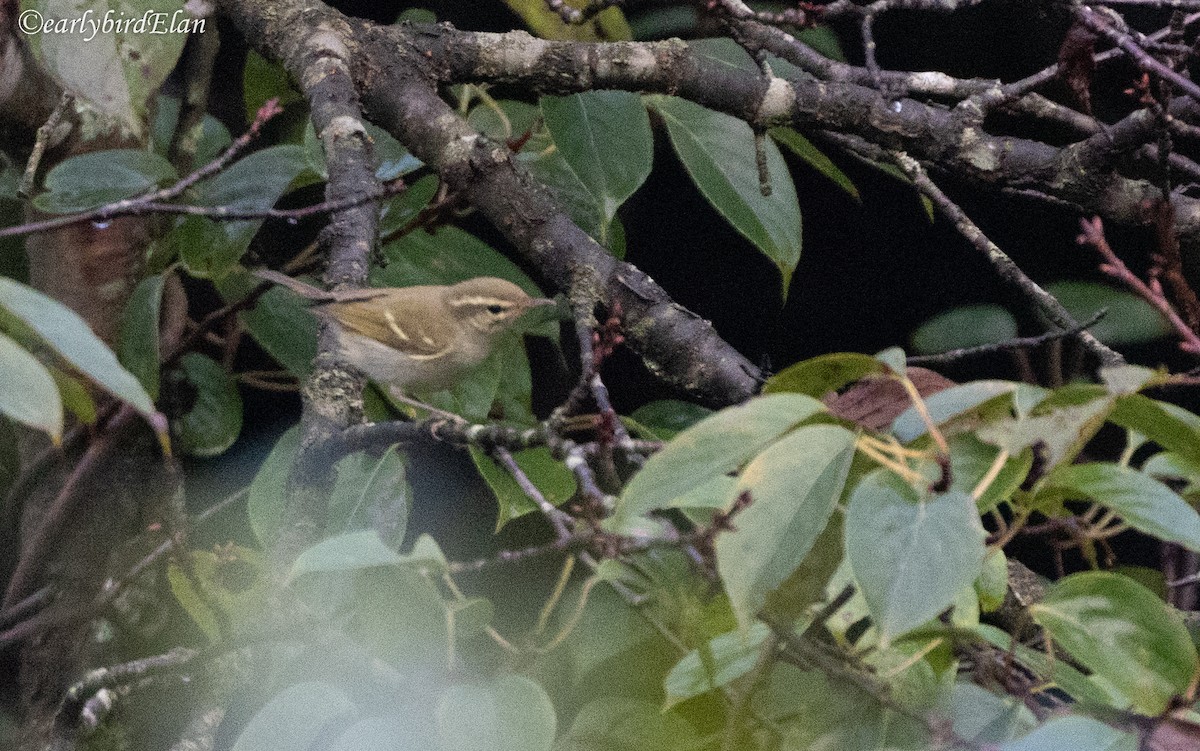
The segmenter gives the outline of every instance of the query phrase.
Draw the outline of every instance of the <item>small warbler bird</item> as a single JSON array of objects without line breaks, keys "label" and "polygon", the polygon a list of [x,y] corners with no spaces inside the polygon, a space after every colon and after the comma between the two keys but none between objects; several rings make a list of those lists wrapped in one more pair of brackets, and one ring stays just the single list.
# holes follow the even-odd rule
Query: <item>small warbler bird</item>
[{"label": "small warbler bird", "polygon": [[286,287],[315,304],[314,311],[335,326],[340,358],[380,384],[386,384],[396,397],[408,389],[436,390],[450,387],[467,371],[485,361],[502,334],[511,328],[518,318],[530,308],[555,304],[555,300],[532,297],[514,283],[494,277],[477,277],[451,285],[435,285],[328,292],[270,270],[258,270],[255,275]]}]

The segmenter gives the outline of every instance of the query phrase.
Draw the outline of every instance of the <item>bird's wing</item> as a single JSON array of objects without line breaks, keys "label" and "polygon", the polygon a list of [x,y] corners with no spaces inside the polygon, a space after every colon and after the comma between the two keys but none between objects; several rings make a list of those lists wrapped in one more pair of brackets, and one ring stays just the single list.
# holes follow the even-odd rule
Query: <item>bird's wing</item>
[{"label": "bird's wing", "polygon": [[417,360],[432,359],[446,354],[454,344],[450,341],[437,341],[420,325],[411,300],[402,298],[387,301],[383,306],[377,301],[369,305],[359,301],[329,303],[321,306],[347,329],[392,347]]}]

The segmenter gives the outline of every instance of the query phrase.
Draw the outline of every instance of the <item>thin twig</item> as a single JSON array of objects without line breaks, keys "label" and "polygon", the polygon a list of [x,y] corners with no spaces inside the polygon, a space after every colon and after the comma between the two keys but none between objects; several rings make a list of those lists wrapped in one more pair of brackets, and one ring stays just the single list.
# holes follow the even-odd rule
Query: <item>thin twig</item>
[{"label": "thin twig", "polygon": [[55,145],[56,132],[60,125],[66,112],[74,103],[74,96],[64,92],[55,108],[47,119],[37,130],[33,147],[18,188],[18,194],[23,197],[28,197],[33,194],[37,172],[46,149]]},{"label": "thin twig", "polygon": [[560,543],[567,540],[572,536],[568,521],[571,517],[550,503],[517,463],[511,453],[505,448],[497,446],[491,450],[492,456],[514,479],[523,492],[535,503],[554,527],[557,539]]},{"label": "thin twig", "polygon": [[1194,99],[1200,99],[1200,86],[1152,56],[1141,43],[1129,34],[1113,27],[1110,19],[1085,6],[1075,6],[1075,17],[1092,31],[1102,35],[1111,42],[1119,47],[1142,69],[1172,83]]},{"label": "thin twig", "polygon": [[198,182],[221,171],[256,138],[263,126],[272,118],[282,111],[277,99],[270,99],[260,107],[250,128],[240,136],[218,157],[168,187],[111,203],[83,213],[0,229],[0,237],[29,234],[87,222],[102,222],[121,216],[138,214],[137,206],[145,204],[156,204],[176,198]]},{"label": "thin twig", "polygon": [[[939,210],[948,217],[961,234],[987,258],[1002,280],[1016,287],[1055,325],[1064,330],[1080,329],[1080,325],[1062,305],[1059,301],[1035,282],[1006,254],[988,238],[957,204],[950,200],[928,176],[922,166],[913,158],[901,151],[890,155],[892,160],[905,172],[919,190],[930,199]],[[1124,357],[1098,340],[1084,328],[1078,335],[1080,341],[1106,365],[1124,364]]]},{"label": "thin twig", "polygon": [[1015,349],[1032,349],[1052,341],[1072,338],[1095,325],[1107,314],[1107,308],[1099,311],[1086,321],[1071,329],[1051,331],[1040,335],[1014,338],[1001,342],[973,347],[956,349],[937,354],[920,356],[911,356],[905,359],[908,365],[930,366],[951,365],[970,358],[995,354]]},{"label": "thin twig", "polygon": [[1162,292],[1161,285],[1154,279],[1149,286],[1133,273],[1116,254],[1106,240],[1103,229],[1103,225],[1099,217],[1094,217],[1090,220],[1084,219],[1080,221],[1081,233],[1077,240],[1080,244],[1090,245],[1101,255],[1104,261],[1100,267],[1101,271],[1120,282],[1151,305],[1162,314],[1180,338],[1180,349],[1195,355],[1200,355],[1200,336],[1188,326]]}]

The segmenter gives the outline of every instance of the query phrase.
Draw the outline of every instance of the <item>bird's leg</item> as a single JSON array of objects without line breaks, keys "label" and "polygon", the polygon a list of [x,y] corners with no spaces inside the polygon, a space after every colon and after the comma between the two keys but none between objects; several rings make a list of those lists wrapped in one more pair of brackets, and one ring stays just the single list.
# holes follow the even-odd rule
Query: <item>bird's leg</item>
[{"label": "bird's leg", "polygon": [[435,415],[454,422],[463,423],[467,422],[463,417],[446,411],[412,398],[404,394],[398,387],[392,385],[388,387],[388,394],[396,401],[418,409],[427,410],[431,415]]}]

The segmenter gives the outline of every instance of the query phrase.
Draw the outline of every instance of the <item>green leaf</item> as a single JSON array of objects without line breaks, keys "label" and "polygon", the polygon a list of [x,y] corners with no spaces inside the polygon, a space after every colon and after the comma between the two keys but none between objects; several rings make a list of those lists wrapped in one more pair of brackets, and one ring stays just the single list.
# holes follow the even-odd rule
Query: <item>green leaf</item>
[{"label": "green leaf", "polygon": [[95,423],[97,416],[95,401],[87,385],[79,379],[69,375],[53,365],[47,365],[46,368],[53,378],[58,389],[58,393],[66,410],[82,423],[90,425]]},{"label": "green leaf", "polygon": [[601,697],[586,703],[579,711],[562,741],[562,751],[682,751],[693,748],[699,743],[699,737],[692,725],[674,713],[665,713],[653,702],[631,698]]},{"label": "green leaf", "polygon": [[[575,493],[577,485],[574,475],[562,462],[555,460],[548,449],[543,446],[515,452],[513,457],[517,464],[551,504],[558,506],[569,500]],[[538,511],[537,505],[525,494],[511,474],[497,464],[483,451],[475,447],[470,447],[470,455],[477,469],[496,497],[499,507],[495,531],[502,529],[509,521],[529,513]]]},{"label": "green leaf", "polygon": [[41,211],[60,214],[83,212],[106,204],[153,190],[161,183],[178,178],[170,162],[153,152],[129,149],[112,150],[88,152],[64,160],[51,169],[45,180],[46,192],[35,197],[33,204]]},{"label": "green leaf", "polygon": [[1162,452],[1149,458],[1141,468],[1143,473],[1156,478],[1175,478],[1187,481],[1188,485],[1182,492],[1186,495],[1190,495],[1195,492],[1197,486],[1200,482],[1200,463],[1172,452]]},{"label": "green leaf", "polygon": [[783,583],[802,562],[825,527],[843,490],[855,452],[855,435],[841,426],[815,425],[797,429],[769,447],[753,459],[740,474],[733,497],[749,491],[752,503],[737,515],[733,530],[724,532],[716,539],[717,567],[740,623],[745,628],[752,622],[770,592]]},{"label": "green leaf", "polygon": [[[183,609],[214,644],[222,639],[252,631],[255,623],[262,623],[264,607],[274,585],[267,573],[262,554],[255,550],[232,545],[218,547],[215,551],[201,550],[185,553],[190,557],[187,572],[176,559],[171,561],[168,570],[168,580],[172,593]],[[223,633],[224,626],[232,626],[234,633]]]},{"label": "green leaf", "polygon": [[451,686],[440,697],[436,712],[442,746],[457,751],[549,751],[553,745],[557,722],[554,708],[549,697],[541,686],[525,676],[508,674],[485,681]]},{"label": "green leaf", "polygon": [[[997,380],[981,380],[950,387],[929,396],[924,399],[930,417],[935,425],[940,425],[996,398],[1011,395],[1019,384],[1013,382]],[[907,443],[925,434],[927,425],[915,408],[911,406],[893,420],[891,430],[900,441]]]},{"label": "green leaf", "polygon": [[[122,133],[142,135],[149,101],[174,67],[196,20],[177,0],[28,0],[21,4],[26,11],[37,11],[39,22],[58,21],[60,25],[47,32],[20,35],[34,48],[39,60],[67,92],[86,105],[92,120],[100,112],[109,123],[88,125],[90,129],[108,129],[114,120]],[[214,19],[208,18],[199,33],[216,34]]]},{"label": "green leaf", "polygon": [[375,125],[368,122],[365,127],[372,142],[373,155],[377,166],[375,174],[376,178],[385,182],[390,181],[419,169],[422,165],[421,161],[415,157],[397,140],[386,131]]},{"label": "green leaf", "polygon": [[1109,393],[1115,396],[1125,396],[1132,395],[1144,389],[1167,381],[1168,377],[1165,371],[1159,371],[1143,366],[1131,364],[1124,364],[1117,366],[1102,367],[1099,371],[1100,378]]},{"label": "green leaf", "polygon": [[1007,341],[1017,336],[1018,330],[1015,318],[1003,307],[993,304],[962,305],[937,315],[920,325],[911,337],[912,349],[919,354],[934,354],[962,348],[970,348]]},{"label": "green leaf", "polygon": [[1162,447],[1192,462],[1200,462],[1200,417],[1178,406],[1152,399],[1141,394],[1128,394],[1118,398],[1108,420],[1127,429],[1133,430]]},{"label": "green leaf", "polygon": [[[265,211],[271,208],[288,187],[307,167],[303,147],[291,143],[264,148],[247,155],[213,177],[195,186],[196,203],[209,206],[221,206],[232,210],[249,211]],[[262,220],[224,222],[221,226],[230,243],[239,253],[245,250],[261,225]],[[211,270],[213,277],[219,277],[233,268],[232,264]]]},{"label": "green leaf", "polygon": [[721,475],[673,499],[667,507],[672,508],[679,508],[687,510],[708,509],[728,510],[731,500],[737,497],[735,490],[738,484],[738,479],[725,475]]},{"label": "green leaf", "polygon": [[506,99],[497,100],[482,96],[478,105],[472,107],[468,115],[468,122],[473,128],[492,140],[506,142],[520,139],[528,133],[530,137],[525,141],[521,153],[549,150],[553,144],[548,132],[540,127],[541,111],[538,106],[523,101]]},{"label": "green leaf", "polygon": [[1061,751],[1065,749],[1086,749],[1090,751],[1136,751],[1138,744],[1135,736],[1117,730],[1097,720],[1083,716],[1077,715],[1053,718],[1022,738],[1002,745],[999,751]]},{"label": "green leaf", "polygon": [[709,62],[718,64],[739,72],[756,74],[761,71],[754,59],[747,50],[730,37],[711,37],[688,41],[688,50],[696,56]]},{"label": "green leaf", "polygon": [[1126,577],[1107,572],[1087,572],[1069,576],[1054,585],[1043,601],[1030,607],[1034,620],[1048,631],[1055,642],[1091,671],[1106,680],[1129,698],[1135,709],[1149,715],[1158,715],[1170,706],[1174,698],[1186,692],[1197,669],[1197,652],[1181,617],[1143,586]]},{"label": "green leaf", "polygon": [[873,357],[884,365],[891,374],[903,378],[907,376],[906,365],[906,355],[903,349],[897,346],[893,346],[876,353]]},{"label": "green leaf", "polygon": [[[1048,684],[1052,683],[1057,688],[1080,702],[1100,706],[1114,706],[1113,697],[1094,680],[1073,667],[1066,661],[1047,655],[1044,650],[1030,647],[1015,641],[1011,634],[988,624],[976,624],[971,629],[986,641],[1003,652],[1014,652],[1016,661],[1026,670]],[[1128,708],[1128,702],[1123,700],[1118,708]]]},{"label": "green leaf", "polygon": [[805,394],[818,399],[866,376],[885,373],[887,368],[873,356],[859,353],[831,353],[799,362],[790,366],[768,379],[763,388],[763,393],[785,393],[789,392]]},{"label": "green leaf", "polygon": [[914,721],[881,706],[878,699],[849,681],[827,676],[819,670],[803,671],[789,664],[780,662],[773,667],[766,690],[756,692],[751,700],[755,712],[770,717],[782,732],[784,739],[781,749],[815,751],[874,751],[930,748],[926,734],[916,727]]},{"label": "green leaf", "polygon": [[809,140],[793,128],[787,127],[775,127],[767,131],[774,140],[785,147],[822,175],[831,181],[853,198],[856,202],[861,203],[861,197],[857,188],[846,174]]},{"label": "green leaf", "polygon": [[751,671],[758,660],[764,643],[770,634],[770,629],[765,623],[755,622],[745,629],[719,635],[710,640],[704,648],[709,654],[703,655],[700,649],[693,649],[677,663],[666,676],[664,686],[666,695],[665,708],[669,708],[681,702],[724,686]]},{"label": "green leaf", "polygon": [[9,279],[0,277],[0,305],[30,327],[59,355],[95,383],[145,416],[155,415],[154,404],[136,377],[122,367],[113,353],[76,313],[57,301],[32,288]]},{"label": "green leaf", "polygon": [[395,447],[391,447],[375,457],[364,453],[355,453],[340,460],[336,465],[337,479],[329,500],[328,528],[349,531],[366,529],[374,530],[388,547],[395,549],[399,547],[405,535],[411,502],[411,491],[406,476],[404,455]]},{"label": "green leaf", "polygon": [[219,282],[223,277],[236,269],[236,265],[245,250],[245,246],[228,235],[219,222],[203,216],[186,216],[168,232],[162,242],[165,259],[179,258],[190,276]]},{"label": "green leaf", "polygon": [[[260,297],[252,308],[239,313],[239,317],[254,340],[285,368],[302,381],[311,373],[313,361],[316,355],[317,325],[307,302],[285,289],[273,287]],[[242,270],[215,281],[222,298],[228,303],[245,298],[256,288],[260,280]]]},{"label": "green leaf", "polygon": [[[1076,404],[1051,404],[1049,398],[1037,407],[1037,414],[993,421],[979,427],[975,434],[984,442],[1000,447],[1014,455],[1035,445],[1040,446],[1044,467],[1048,470],[1075,457],[1102,426],[1110,412],[1114,402],[1108,398],[1095,398]],[[1064,393],[1061,389],[1055,394]]]},{"label": "green leaf", "polygon": [[370,568],[400,565],[403,561],[400,555],[383,543],[375,530],[362,530],[342,534],[322,541],[302,552],[295,561],[288,575],[288,580],[292,581],[305,574],[353,571]]},{"label": "green leaf", "polygon": [[[504,0],[505,4],[524,21],[535,35],[546,39],[588,41],[615,41],[632,39],[632,33],[621,9],[616,7],[607,8],[589,21],[581,24],[569,24],[563,21],[560,15],[540,0]],[[578,0],[566,0],[566,5],[582,9],[586,4]]]},{"label": "green leaf", "polygon": [[522,160],[535,180],[547,188],[577,226],[616,256],[620,258],[619,247],[616,243],[618,232],[622,232],[620,222],[614,217],[605,217],[603,205],[574,172],[557,148],[553,147],[540,151],[527,153]]},{"label": "green leaf", "polygon": [[43,364],[10,337],[0,332],[0,383],[6,384],[0,390],[0,413],[30,427],[46,432],[55,444],[60,443],[63,426],[63,405],[54,379]]},{"label": "green leaf", "polygon": [[123,314],[119,336],[118,355],[120,361],[139,381],[152,399],[157,400],[159,392],[160,353],[159,348],[159,327],[162,293],[165,277],[161,274],[145,278],[136,287],[127,304]]},{"label": "green leaf", "polygon": [[761,193],[753,132],[744,121],[725,114],[712,111],[686,100],[662,96],[649,96],[646,100],[663,118],[675,151],[697,187],[714,208],[776,265],[782,276],[781,294],[786,298],[792,274],[800,258],[802,237],[800,209],[790,174],[778,148],[769,139],[763,142],[772,193],[768,198]]},{"label": "green leaf", "polygon": [[644,7],[629,20],[634,40],[666,39],[674,37],[682,38],[695,31],[698,21],[698,15],[695,8],[686,6]]},{"label": "green leaf", "polygon": [[670,399],[665,399],[648,403],[634,411],[631,417],[637,424],[650,430],[660,440],[669,440],[683,430],[712,414],[712,410],[697,404]]},{"label": "green leaf", "polygon": [[842,49],[840,37],[830,26],[819,25],[811,28],[800,29],[795,35],[798,40],[810,46],[821,55],[840,62],[845,62],[846,58]]},{"label": "green leaf", "polygon": [[[450,639],[446,606],[434,581],[415,566],[398,565],[353,570],[352,575],[308,577],[296,583],[297,592],[303,593],[305,586],[326,583],[330,588],[317,590],[320,607],[328,609],[330,601],[342,597],[348,617],[345,627],[348,633],[372,658],[383,660],[400,669],[403,675],[439,676],[445,674]],[[426,702],[432,702],[436,698],[430,695]],[[432,714],[426,704],[425,714]]]},{"label": "green leaf", "polygon": [[866,476],[852,494],[845,522],[846,555],[878,629],[885,642],[919,626],[949,607],[961,590],[971,585],[982,571],[985,535],[972,498],[957,490],[919,500],[914,490],[882,468]]},{"label": "green leaf", "polygon": [[1046,492],[1064,492],[1071,497],[1091,499],[1118,512],[1130,526],[1165,541],[1175,542],[1193,551],[1200,551],[1200,515],[1183,499],[1161,482],[1138,471],[1121,465],[1105,463],[1090,463],[1058,467],[1043,483]]},{"label": "green leaf", "polygon": [[266,547],[272,544],[281,524],[287,479],[299,447],[300,433],[298,426],[294,426],[281,435],[259,469],[248,489],[247,506],[250,525],[257,539]]},{"label": "green leaf", "polygon": [[206,356],[196,353],[188,353],[181,358],[180,364],[184,377],[194,389],[195,397],[189,409],[174,425],[182,452],[190,455],[205,458],[218,456],[226,451],[237,440],[242,428],[242,399],[235,383],[217,362]]},{"label": "green leaf", "polygon": [[1046,291],[1058,299],[1077,322],[1089,320],[1102,310],[1107,310],[1107,314],[1088,329],[1092,334],[1103,343],[1114,346],[1144,343],[1170,335],[1171,329],[1157,310],[1143,299],[1131,293],[1100,283],[1076,281],[1062,281],[1046,285]]},{"label": "green leaf", "polygon": [[1146,588],[1161,600],[1165,602],[1170,594],[1166,576],[1161,570],[1142,566],[1120,565],[1114,567],[1111,571],[1131,579]]},{"label": "green leaf", "polygon": [[457,641],[464,641],[481,634],[490,626],[495,614],[495,607],[490,601],[484,598],[467,598],[446,603],[447,630],[451,638]]},{"label": "green leaf", "polygon": [[833,597],[828,591],[831,581],[844,562],[844,545],[842,516],[836,513],[826,525],[799,566],[776,588],[768,593],[762,611],[765,620],[779,625],[803,622],[810,618],[811,607],[814,603],[827,602]]},{"label": "green leaf", "polygon": [[522,320],[517,331],[505,332],[493,346],[493,350],[486,360],[458,379],[450,390],[436,392],[424,398],[427,403],[462,416],[471,422],[486,422],[494,412],[505,421],[527,425],[534,424],[531,405],[532,379],[519,328],[530,324]]},{"label": "green leaf", "polygon": [[988,552],[983,561],[981,574],[975,583],[975,589],[979,599],[980,609],[984,612],[993,612],[1002,605],[1008,590],[1008,575],[1007,558],[1002,549],[995,549]]},{"label": "green leaf", "polygon": [[440,182],[437,175],[426,175],[413,183],[402,193],[388,199],[382,204],[379,228],[379,235],[384,238],[402,229],[428,205],[436,193]]},{"label": "green leaf", "polygon": [[[965,432],[949,437],[951,488],[971,494],[991,470],[1001,450],[983,442],[970,432]],[[1005,460],[1002,468],[976,501],[979,513],[985,513],[1002,502],[1009,500],[1025,480],[1033,464],[1033,451],[1026,450]],[[931,470],[941,472],[936,467],[930,466]]]},{"label": "green leaf", "polygon": [[313,681],[295,684],[280,692],[251,718],[233,746],[232,751],[293,751],[310,748],[330,730],[351,717],[356,711],[355,705],[342,690],[326,683]]},{"label": "green leaf", "polygon": [[270,61],[251,48],[247,54],[243,74],[243,99],[247,121],[253,121],[257,113],[266,102],[273,98],[278,99],[279,106],[284,107],[291,103],[303,101],[304,97],[291,83],[289,75],[281,63]]},{"label": "green leaf", "polygon": [[[594,91],[562,97],[543,97],[540,102],[546,125],[560,154],[581,183],[594,199],[606,226],[615,217],[617,209],[640,187],[650,173],[653,160],[653,137],[647,113],[638,95],[620,91]],[[602,244],[608,245],[607,238],[602,238]]]},{"label": "green leaf", "polygon": [[226,126],[222,122],[211,115],[206,113],[194,131],[196,142],[194,160],[196,164],[205,164],[214,160],[232,143],[232,138]]},{"label": "green leaf", "polygon": [[448,560],[434,539],[427,534],[420,534],[409,553],[402,556],[402,564],[424,569],[432,568],[441,571],[447,570]]},{"label": "green leaf", "polygon": [[1031,730],[1036,724],[1035,717],[1019,698],[1010,696],[999,696],[973,683],[958,681],[952,690],[948,715],[952,720],[954,732],[960,737],[975,744],[1001,743]]},{"label": "green leaf", "polygon": [[606,526],[613,530],[624,531],[631,528],[639,517],[655,509],[667,507],[674,499],[715,478],[735,470],[790,429],[823,410],[823,404],[809,397],[797,394],[777,394],[752,399],[744,404],[720,411],[681,432],[658,453],[652,456],[627,486]]},{"label": "green leaf", "polygon": [[[340,735],[327,751],[421,751],[437,749],[436,729],[421,706],[408,706],[400,709],[395,715],[368,717],[353,724]],[[403,738],[399,745],[397,740]]]}]

